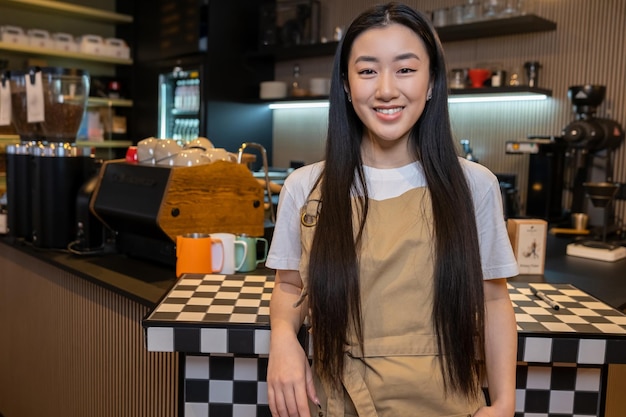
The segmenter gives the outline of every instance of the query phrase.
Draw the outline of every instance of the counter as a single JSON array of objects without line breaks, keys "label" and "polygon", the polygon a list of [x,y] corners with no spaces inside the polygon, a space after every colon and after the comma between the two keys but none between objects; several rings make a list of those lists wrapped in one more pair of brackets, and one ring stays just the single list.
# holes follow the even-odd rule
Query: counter
[{"label": "counter", "polygon": [[[269,301],[273,285],[273,276],[217,275],[186,275],[181,278],[158,306],[144,321],[148,351],[183,352],[182,369],[185,387],[180,400],[184,402],[185,416],[211,416],[218,410],[221,417],[255,417],[269,415],[265,374],[269,349]],[[508,284],[518,326],[517,415],[556,414],[563,416],[604,416],[606,383],[609,364],[626,364],[626,315],[569,284],[527,283],[514,282]],[[531,293],[530,284],[561,305],[557,311]],[[300,341],[306,348],[309,344],[302,329]]]},{"label": "counter", "polygon": [[[164,316],[153,316],[157,322],[142,323],[156,308],[176,283],[174,269],[113,253],[97,256],[77,256],[65,252],[37,249],[26,243],[0,237],[0,330],[6,343],[0,345],[0,412],[9,417],[17,415],[28,417],[46,414],[67,416],[185,416],[185,400],[211,397],[228,398],[229,377],[237,375],[237,403],[247,410],[258,408],[260,415],[267,411],[264,405],[264,383],[269,327],[265,309],[271,281],[263,278],[263,302],[256,307],[248,305],[250,294],[242,296],[233,310],[242,321],[216,324],[191,340],[178,334],[196,335],[198,326],[168,326]],[[565,246],[571,240],[549,236],[545,275],[541,276],[521,276],[510,280],[511,284],[528,282],[565,283],[572,285],[613,308],[623,310],[626,304],[626,260],[608,263],[565,256]],[[610,365],[602,364],[580,364],[572,362],[556,372],[549,362],[527,361],[521,356],[519,374],[526,383],[545,380],[534,375],[563,374],[591,374],[594,380],[601,379],[599,394],[589,394],[603,400],[615,385],[614,396],[622,406],[619,413],[609,414],[608,396],[605,417],[623,415],[624,399],[621,386],[626,378],[626,365]],[[566,337],[547,333],[538,338],[555,346],[568,342]],[[149,328],[158,333],[174,332],[174,338],[148,340],[144,334]],[[541,402],[546,402],[546,393],[532,385],[524,388],[525,398],[536,392]],[[210,367],[213,376],[220,375],[219,383],[211,382],[205,377]],[[618,384],[610,383],[614,369],[620,369]],[[262,269],[256,272],[262,277],[273,277],[273,271]],[[220,296],[232,295],[233,289],[220,288]],[[259,291],[259,281],[244,286]],[[589,334],[588,343],[604,339]],[[39,378],[32,379],[32,369],[39,371]],[[204,386],[219,387],[208,394]],[[184,313],[198,313],[199,305]],[[258,314],[250,313],[250,308],[257,308]],[[223,403],[212,404],[221,410]],[[202,350],[203,342],[211,350]],[[227,302],[218,298],[216,305]],[[253,397],[261,404],[251,403]]]},{"label": "counter", "polygon": [[[67,417],[175,417],[179,415],[179,353],[147,352],[140,323],[174,283],[173,274],[143,263],[114,256],[82,258],[60,252],[38,250],[19,242],[12,244],[3,238],[0,248],[0,413],[6,417],[62,416]],[[142,274],[146,275],[142,281],[133,276]]]}]

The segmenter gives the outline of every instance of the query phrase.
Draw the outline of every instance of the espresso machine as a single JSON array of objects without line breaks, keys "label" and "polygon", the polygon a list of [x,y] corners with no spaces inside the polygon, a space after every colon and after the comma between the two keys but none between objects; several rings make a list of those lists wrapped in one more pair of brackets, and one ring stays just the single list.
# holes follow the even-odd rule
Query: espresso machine
[{"label": "espresso machine", "polygon": [[11,119],[21,140],[17,143],[7,146],[7,215],[9,234],[12,238],[30,242],[35,247],[53,249],[66,249],[77,237],[76,216],[76,200],[78,192],[88,178],[96,173],[95,160],[90,148],[76,146],[75,138],[84,115],[88,97],[90,77],[85,70],[50,67],[33,67],[26,71],[9,71],[11,94]]}]

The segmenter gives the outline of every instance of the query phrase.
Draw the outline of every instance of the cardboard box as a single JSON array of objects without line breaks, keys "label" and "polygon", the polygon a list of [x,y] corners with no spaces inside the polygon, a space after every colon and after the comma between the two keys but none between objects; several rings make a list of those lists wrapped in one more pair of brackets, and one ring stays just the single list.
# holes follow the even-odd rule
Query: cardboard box
[{"label": "cardboard box", "polygon": [[507,226],[508,233],[519,268],[521,274],[537,274],[542,275],[544,272],[546,252],[546,243],[548,226],[546,220],[536,219],[507,219]]}]

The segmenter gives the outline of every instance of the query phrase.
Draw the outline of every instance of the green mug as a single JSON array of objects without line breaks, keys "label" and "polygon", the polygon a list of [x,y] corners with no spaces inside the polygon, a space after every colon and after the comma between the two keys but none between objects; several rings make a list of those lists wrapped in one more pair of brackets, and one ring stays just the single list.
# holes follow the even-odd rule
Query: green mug
[{"label": "green mug", "polygon": [[[236,240],[241,241],[246,243],[248,250],[246,251],[242,250],[244,245],[237,245],[235,248],[235,253],[236,265],[240,266],[237,270],[237,272],[250,272],[256,270],[257,266],[266,260],[269,247],[268,242],[265,238],[253,237],[243,234],[241,235],[237,235]],[[260,242],[263,245],[259,245]]]}]

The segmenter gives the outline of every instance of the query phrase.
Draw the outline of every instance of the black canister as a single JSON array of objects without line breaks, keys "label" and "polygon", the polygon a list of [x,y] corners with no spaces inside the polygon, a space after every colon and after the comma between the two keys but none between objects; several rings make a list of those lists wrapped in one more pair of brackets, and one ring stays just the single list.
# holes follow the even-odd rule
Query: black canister
[{"label": "black canister", "polygon": [[6,171],[7,193],[7,219],[9,231],[9,236],[16,238],[22,238],[28,241],[32,240],[32,192],[31,169],[31,155],[30,150],[32,145],[28,143],[20,143],[6,146],[6,160],[7,164]]},{"label": "black canister", "polygon": [[67,249],[68,245],[77,238],[76,215],[76,201],[78,192],[82,185],[95,172],[95,161],[89,148],[77,147],[67,143],[50,143],[32,148],[32,226],[33,231],[32,236],[33,246],[44,248]]}]

